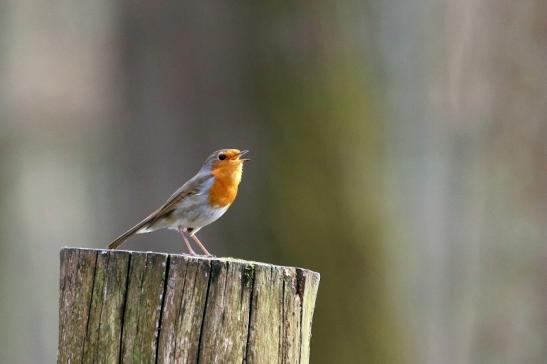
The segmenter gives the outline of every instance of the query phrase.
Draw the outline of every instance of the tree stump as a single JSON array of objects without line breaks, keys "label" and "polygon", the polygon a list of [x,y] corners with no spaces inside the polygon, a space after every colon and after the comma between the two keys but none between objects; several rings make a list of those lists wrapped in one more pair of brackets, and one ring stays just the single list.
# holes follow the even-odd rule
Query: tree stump
[{"label": "tree stump", "polygon": [[210,258],[158,253],[63,248],[61,254],[58,363],[308,363],[313,312],[319,281],[319,274],[305,269],[278,266],[229,258]]}]

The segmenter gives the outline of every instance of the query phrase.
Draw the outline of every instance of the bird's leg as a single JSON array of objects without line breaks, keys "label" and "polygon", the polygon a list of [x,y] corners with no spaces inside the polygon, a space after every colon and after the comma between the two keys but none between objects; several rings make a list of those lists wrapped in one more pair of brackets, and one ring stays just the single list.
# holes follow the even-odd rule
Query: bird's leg
[{"label": "bird's leg", "polygon": [[205,247],[203,243],[199,240],[195,234],[190,234],[190,238],[191,236],[193,239],[199,246],[207,256],[212,257],[214,256],[205,248]]},{"label": "bird's leg", "polygon": [[191,255],[195,256],[197,255],[193,249],[192,248],[188,240],[184,231],[180,226],[178,229]]}]

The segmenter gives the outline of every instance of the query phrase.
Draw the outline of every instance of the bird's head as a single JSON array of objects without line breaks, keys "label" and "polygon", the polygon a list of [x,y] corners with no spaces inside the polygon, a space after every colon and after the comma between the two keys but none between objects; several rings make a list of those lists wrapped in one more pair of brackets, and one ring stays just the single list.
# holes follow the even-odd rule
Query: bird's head
[{"label": "bird's head", "polygon": [[248,150],[230,149],[221,149],[216,151],[209,156],[205,162],[204,167],[213,172],[222,170],[226,173],[241,172],[243,163],[250,160],[245,158],[240,158],[248,152]]}]

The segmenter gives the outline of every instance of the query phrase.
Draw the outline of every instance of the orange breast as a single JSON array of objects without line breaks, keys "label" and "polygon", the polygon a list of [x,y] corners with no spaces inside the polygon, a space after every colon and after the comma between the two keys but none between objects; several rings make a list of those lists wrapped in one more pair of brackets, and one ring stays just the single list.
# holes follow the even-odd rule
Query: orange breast
[{"label": "orange breast", "polygon": [[230,204],[235,200],[237,193],[239,184],[241,180],[242,170],[242,162],[238,163],[233,163],[227,164],[213,168],[212,173],[215,177],[215,180],[209,191],[209,205],[216,207],[224,207]]}]

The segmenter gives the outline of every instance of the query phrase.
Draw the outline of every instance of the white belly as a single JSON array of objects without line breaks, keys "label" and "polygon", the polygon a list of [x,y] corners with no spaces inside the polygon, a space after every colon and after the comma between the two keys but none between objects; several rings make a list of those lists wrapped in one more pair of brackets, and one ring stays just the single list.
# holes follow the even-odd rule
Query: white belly
[{"label": "white belly", "polygon": [[148,232],[164,228],[178,230],[178,228],[192,228],[194,232],[196,232],[203,227],[217,220],[226,212],[230,205],[221,208],[215,207],[211,207],[208,203],[207,198],[208,200],[207,194],[200,194],[187,196],[168,217],[159,220],[143,232]]},{"label": "white belly", "polygon": [[197,206],[189,203],[188,206],[182,205],[174,211],[172,215],[175,217],[178,223],[175,229],[179,226],[185,228],[192,228],[196,231],[220,218],[228,209],[230,205],[220,208],[212,207],[207,203],[202,203]]}]

